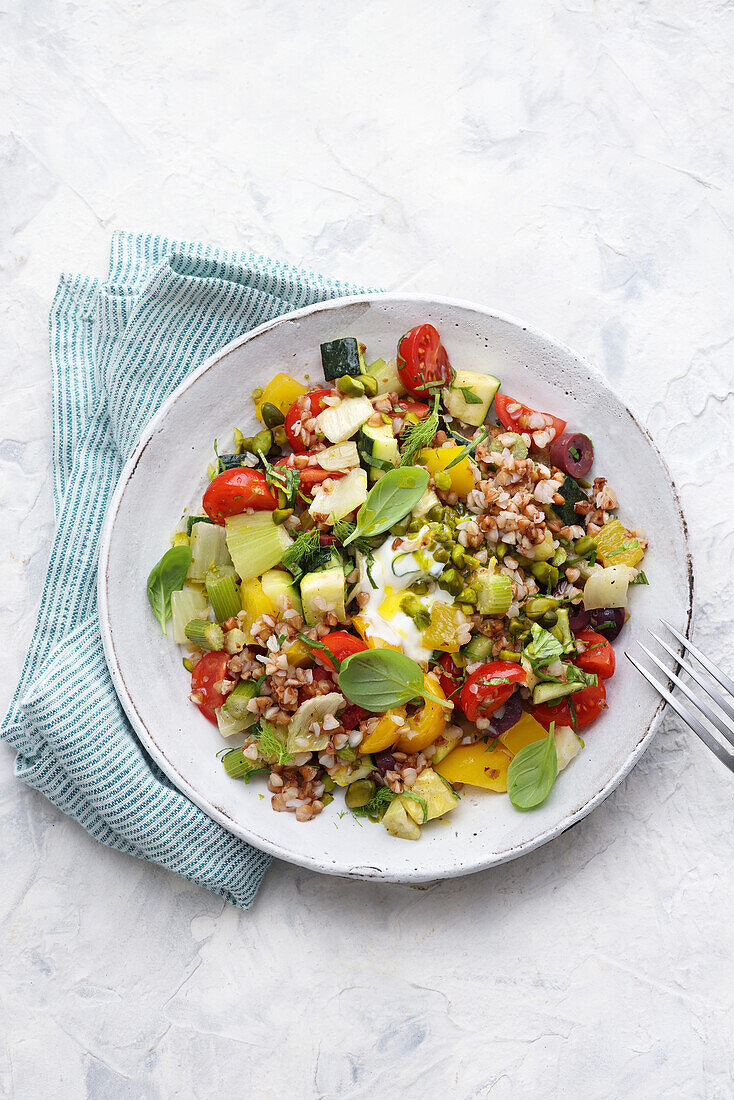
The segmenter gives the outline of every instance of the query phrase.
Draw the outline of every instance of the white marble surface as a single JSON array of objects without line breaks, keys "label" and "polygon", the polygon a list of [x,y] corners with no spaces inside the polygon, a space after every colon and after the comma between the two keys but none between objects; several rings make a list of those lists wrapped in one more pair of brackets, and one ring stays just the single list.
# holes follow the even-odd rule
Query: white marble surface
[{"label": "white marble surface", "polygon": [[[343,4],[342,0],[138,3],[8,0],[0,6],[0,620],[4,705],[30,639],[52,529],[47,311],[60,270],[102,271],[114,227],[154,230],[248,247],[367,284],[461,296],[528,318],[589,356],[649,425],[674,471],[689,519],[698,577],[696,637],[731,669],[734,280],[732,269],[734,125],[731,94],[734,8],[721,0],[600,0]],[[13,778],[11,754],[0,748],[1,881],[0,1094],[21,1098],[273,1097],[364,1098],[383,1093],[403,1097],[729,1097],[733,1092],[732,776],[670,718],[649,752],[616,794],[570,833],[520,862],[468,879],[416,889],[337,881],[283,865],[274,866],[251,913],[242,914],[170,874],[107,851]]]}]

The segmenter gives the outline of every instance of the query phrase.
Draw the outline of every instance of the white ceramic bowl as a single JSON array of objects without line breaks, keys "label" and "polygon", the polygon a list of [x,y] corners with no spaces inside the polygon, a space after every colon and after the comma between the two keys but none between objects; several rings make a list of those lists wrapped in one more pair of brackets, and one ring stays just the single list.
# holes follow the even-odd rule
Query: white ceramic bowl
[{"label": "white ceramic bowl", "polygon": [[[290,314],[236,339],[194,373],[157,413],[125,468],[107,516],[100,553],[99,604],[105,652],[118,694],[138,737],[172,782],[224,828],[278,857],[325,873],[411,883],[469,873],[520,856],[560,834],[599,804],[631,769],[651,740],[662,708],[657,697],[621,654],[663,615],[684,632],[691,613],[693,579],[685,525],[675,488],[654,442],[595,370],[568,349],[527,325],[469,304],[404,295],[371,295],[334,301]],[[530,813],[516,812],[506,796],[466,788],[459,806],[447,819],[426,826],[418,843],[393,839],[383,828],[336,815],[342,807],[339,798],[310,824],[299,824],[293,815],[272,812],[264,783],[245,784],[229,779],[215,754],[224,745],[216,730],[191,704],[180,649],[162,634],[146,599],[145,580],[152,565],[161,556],[184,507],[198,512],[214,437],[229,438],[234,424],[246,431],[255,429],[250,392],[281,370],[316,383],[321,377],[319,343],[352,334],[367,344],[369,357],[394,355],[397,338],[414,325],[428,320],[437,327],[453,365],[498,375],[504,391],[531,405],[557,414],[595,440],[595,473],[606,476],[621,500],[621,518],[646,532],[651,542],[644,566],[651,585],[631,590],[632,616],[616,646],[618,672],[608,686],[609,710],[585,733],[586,749],[559,777],[546,803]]]}]

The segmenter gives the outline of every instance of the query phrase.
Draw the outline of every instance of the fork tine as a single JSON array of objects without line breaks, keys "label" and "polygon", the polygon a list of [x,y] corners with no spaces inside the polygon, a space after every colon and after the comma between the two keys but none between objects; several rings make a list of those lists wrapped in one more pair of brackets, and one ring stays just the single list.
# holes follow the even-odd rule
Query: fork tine
[{"label": "fork tine", "polygon": [[677,700],[670,691],[657,681],[638,661],[625,651],[625,656],[637,669],[658,693],[664,698],[671,707],[728,769],[734,772],[734,756],[721,746],[697,718],[685,705]]},{"label": "fork tine", "polygon": [[657,666],[663,672],[678,686],[683,693],[704,715],[733,746],[734,744],[734,731],[719,716],[715,714],[704,700],[696,697],[687,686],[675,673],[671,671],[644,645],[638,642],[639,646]]},{"label": "fork tine", "polygon": [[734,697],[734,682],[720,670],[688,639],[665,620],[661,619],[662,623],[710,674],[723,687]]},{"label": "fork tine", "polygon": [[679,654],[654,632],[650,631],[652,636],[670,655],[677,663],[689,673],[692,678],[734,722],[734,708],[721,694],[716,692],[693,668],[690,664],[683,659]]}]

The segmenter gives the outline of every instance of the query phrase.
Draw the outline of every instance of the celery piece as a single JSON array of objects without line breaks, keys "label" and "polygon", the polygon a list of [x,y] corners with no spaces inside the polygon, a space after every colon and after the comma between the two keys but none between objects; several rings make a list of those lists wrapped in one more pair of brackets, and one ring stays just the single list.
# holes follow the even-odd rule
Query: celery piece
[{"label": "celery piece", "polygon": [[491,574],[487,571],[482,573],[481,577],[473,581],[473,585],[476,589],[478,597],[477,608],[480,614],[492,616],[504,616],[512,601],[512,589],[509,577],[503,574]]},{"label": "celery piece", "polygon": [[242,581],[248,580],[258,576],[277,565],[293,541],[284,527],[274,524],[271,512],[261,511],[250,514],[241,514],[227,518],[225,522],[227,547],[237,573]]},{"label": "celery piece", "polygon": [[216,566],[232,564],[226,543],[225,530],[222,526],[206,523],[195,523],[193,527],[190,542],[192,553],[192,560],[187,579],[191,581],[203,582],[208,571]]},{"label": "celery piece", "polygon": [[240,779],[244,779],[253,772],[263,770],[263,766],[261,762],[249,760],[243,756],[241,749],[233,749],[222,754],[221,761],[227,773],[231,778]]},{"label": "celery piece", "polygon": [[239,681],[233,690],[227,695],[226,700],[222,708],[230,719],[239,720],[246,718],[252,720],[247,724],[253,724],[258,716],[248,710],[248,703],[259,694],[254,681]]},{"label": "celery piece", "polygon": [[223,622],[232,617],[237,615],[242,608],[240,600],[239,588],[235,580],[234,567],[218,566],[207,572],[205,582],[208,597],[213,609],[216,622]]},{"label": "celery piece", "polygon": [[185,626],[185,635],[190,642],[202,649],[211,651],[223,649],[224,644],[224,633],[219,625],[200,619],[193,619]]},{"label": "celery piece", "polygon": [[193,619],[208,619],[207,601],[202,592],[196,589],[183,587],[183,589],[173,592],[171,596],[172,620],[172,634],[174,642],[178,644],[186,644],[189,640],[185,632],[186,625]]}]

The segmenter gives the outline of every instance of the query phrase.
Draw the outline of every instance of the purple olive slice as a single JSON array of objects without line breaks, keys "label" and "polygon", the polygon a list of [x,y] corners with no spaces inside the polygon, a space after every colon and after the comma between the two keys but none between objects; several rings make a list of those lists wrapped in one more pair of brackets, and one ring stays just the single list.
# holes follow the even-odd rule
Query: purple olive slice
[{"label": "purple olive slice", "polygon": [[593,445],[588,436],[577,432],[564,432],[551,443],[550,452],[551,462],[560,469],[576,479],[585,477],[591,468],[594,455]]}]

